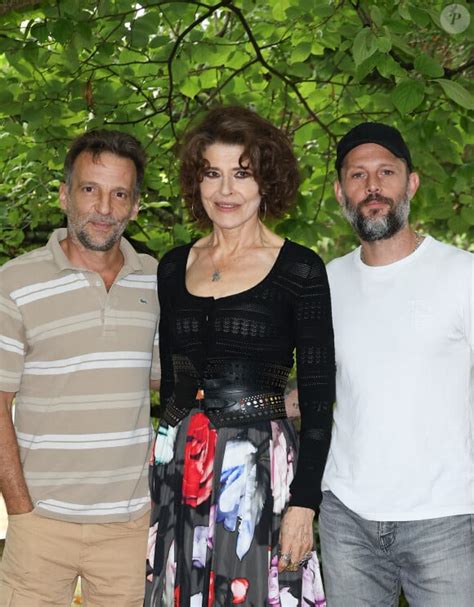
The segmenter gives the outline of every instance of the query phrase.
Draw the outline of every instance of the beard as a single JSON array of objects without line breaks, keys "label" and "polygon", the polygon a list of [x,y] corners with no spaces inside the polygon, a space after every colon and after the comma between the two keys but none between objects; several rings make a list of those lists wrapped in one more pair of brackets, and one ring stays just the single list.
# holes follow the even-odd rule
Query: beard
[{"label": "beard", "polygon": [[[67,214],[68,224],[68,231],[71,236],[76,239],[88,250],[105,252],[110,250],[120,239],[127,225],[130,218],[129,216],[121,221],[111,218],[91,214],[84,217],[79,216],[73,209],[69,209]],[[96,236],[89,232],[87,228],[89,222],[96,222],[105,223],[114,226],[111,232],[101,237],[100,235]]]},{"label": "beard", "polygon": [[[367,242],[371,242],[390,238],[406,226],[408,219],[410,208],[410,196],[406,187],[404,194],[397,200],[383,196],[379,194],[370,194],[356,206],[343,191],[343,213],[361,240]],[[362,210],[365,205],[373,201],[377,201],[387,204],[389,208],[388,212],[384,214],[364,215]]]}]

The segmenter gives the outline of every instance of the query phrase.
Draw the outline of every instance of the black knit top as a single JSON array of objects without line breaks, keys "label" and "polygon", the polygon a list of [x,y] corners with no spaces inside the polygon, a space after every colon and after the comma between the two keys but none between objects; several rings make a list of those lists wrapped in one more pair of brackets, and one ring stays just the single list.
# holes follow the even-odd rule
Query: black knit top
[{"label": "black knit top", "polygon": [[290,505],[317,508],[321,500],[321,481],[329,447],[332,422],[332,411],[335,394],[335,365],[330,296],[325,266],[319,256],[309,249],[286,239],[269,274],[254,287],[239,293],[217,299],[192,295],[187,291],[185,280],[187,259],[192,244],[178,247],[167,253],[160,262],[158,270],[158,291],[161,307],[160,332],[160,348],[162,372],[160,398],[162,406],[172,402],[175,394],[173,360],[176,356],[188,358],[199,375],[203,376],[215,360],[255,361],[291,367],[296,353],[297,378],[301,416],[300,448],[295,476],[292,484]]}]

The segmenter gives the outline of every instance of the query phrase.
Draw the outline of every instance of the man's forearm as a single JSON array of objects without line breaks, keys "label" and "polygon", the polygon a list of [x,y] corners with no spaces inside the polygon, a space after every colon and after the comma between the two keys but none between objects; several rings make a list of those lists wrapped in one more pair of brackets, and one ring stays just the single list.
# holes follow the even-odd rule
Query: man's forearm
[{"label": "man's forearm", "polygon": [[31,511],[33,507],[32,503],[24,477],[19,455],[19,450],[15,431],[11,415],[11,408],[4,397],[0,407],[0,490],[3,495],[8,514],[19,514]]}]

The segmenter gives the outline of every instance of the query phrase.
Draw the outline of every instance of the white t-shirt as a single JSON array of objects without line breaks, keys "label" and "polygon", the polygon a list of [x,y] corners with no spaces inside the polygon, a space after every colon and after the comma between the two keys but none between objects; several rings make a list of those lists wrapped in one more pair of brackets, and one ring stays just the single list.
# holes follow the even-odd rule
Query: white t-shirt
[{"label": "white t-shirt", "polygon": [[328,265],[333,311],[337,372],[337,398],[331,446],[323,481],[323,490],[330,490],[349,508],[365,519],[380,521],[419,520],[474,512],[474,255],[426,237],[418,249],[406,258],[386,266],[369,267],[360,260],[360,248]]}]

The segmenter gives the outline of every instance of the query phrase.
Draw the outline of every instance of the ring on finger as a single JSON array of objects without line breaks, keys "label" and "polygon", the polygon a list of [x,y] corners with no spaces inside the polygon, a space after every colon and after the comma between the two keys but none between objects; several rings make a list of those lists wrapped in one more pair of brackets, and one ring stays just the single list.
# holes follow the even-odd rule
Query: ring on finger
[{"label": "ring on finger", "polygon": [[288,553],[281,553],[279,558],[286,562],[290,562],[291,558],[291,552],[286,552]]},{"label": "ring on finger", "polygon": [[312,556],[312,552],[306,552],[301,558],[298,563],[300,567],[301,566],[305,564],[310,560]]}]

